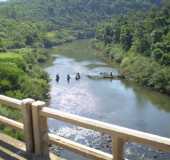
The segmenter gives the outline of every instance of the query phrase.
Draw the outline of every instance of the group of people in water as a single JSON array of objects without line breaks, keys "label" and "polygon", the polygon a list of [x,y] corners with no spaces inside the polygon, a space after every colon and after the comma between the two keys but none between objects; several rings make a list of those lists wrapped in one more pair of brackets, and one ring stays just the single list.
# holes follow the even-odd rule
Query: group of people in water
[{"label": "group of people in water", "polygon": [[[80,80],[81,78],[79,71],[77,74],[76,72],[75,80]],[[68,74],[67,73],[66,79],[68,83],[70,82],[71,78],[72,77]],[[60,80],[60,75],[58,73],[56,76],[56,81],[59,82]]]}]

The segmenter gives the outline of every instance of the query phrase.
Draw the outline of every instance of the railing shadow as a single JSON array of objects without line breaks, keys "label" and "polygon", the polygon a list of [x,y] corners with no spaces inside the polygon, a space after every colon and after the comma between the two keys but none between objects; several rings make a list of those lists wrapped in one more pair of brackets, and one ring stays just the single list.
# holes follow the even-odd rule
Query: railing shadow
[{"label": "railing shadow", "polygon": [[4,159],[5,160],[18,160],[23,159],[21,160],[28,159],[32,159],[31,155],[29,155],[23,150],[18,148],[6,143],[5,142],[0,140],[0,158]]},{"label": "railing shadow", "polygon": [[[25,151],[24,150],[19,148],[19,145],[18,147],[16,143],[16,145],[17,147],[14,146],[8,143],[6,143],[2,140],[0,140],[0,160],[48,160],[44,157],[42,157],[34,154],[30,154]],[[54,159],[55,159],[59,160],[57,159],[59,158],[53,155]]]}]

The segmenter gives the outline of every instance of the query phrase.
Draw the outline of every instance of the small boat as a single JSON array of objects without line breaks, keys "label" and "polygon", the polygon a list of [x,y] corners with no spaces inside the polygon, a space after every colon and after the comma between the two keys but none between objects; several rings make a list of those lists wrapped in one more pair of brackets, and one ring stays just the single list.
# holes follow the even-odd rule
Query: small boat
[{"label": "small boat", "polygon": [[112,73],[101,72],[100,75],[104,78],[110,78],[111,79],[115,77],[117,75],[113,75]]},{"label": "small boat", "polygon": [[91,74],[87,75],[88,78],[93,79],[123,79],[123,76],[121,75],[115,75],[108,73],[104,73],[106,72],[102,73],[96,74]]},{"label": "small boat", "polygon": [[102,76],[93,74],[94,75],[87,75],[88,78],[93,79],[103,79],[103,77]]}]

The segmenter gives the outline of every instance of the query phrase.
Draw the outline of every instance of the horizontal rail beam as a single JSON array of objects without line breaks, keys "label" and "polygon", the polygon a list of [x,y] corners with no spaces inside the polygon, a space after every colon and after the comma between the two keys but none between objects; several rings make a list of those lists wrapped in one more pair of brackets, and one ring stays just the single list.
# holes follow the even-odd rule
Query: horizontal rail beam
[{"label": "horizontal rail beam", "polygon": [[52,118],[66,122],[74,125],[78,125],[78,126],[94,130],[94,131],[98,131],[102,132],[107,133],[110,135],[114,135],[126,141],[134,142],[146,145],[149,145],[157,149],[159,149],[165,151],[170,151],[170,139],[147,133],[130,129],[114,125],[109,124],[95,120],[78,116],[71,114],[62,112],[55,109],[47,108],[49,107],[44,107],[40,112],[41,115],[44,116],[51,118]]},{"label": "horizontal rail beam", "polygon": [[4,124],[15,129],[23,131],[24,129],[24,125],[21,123],[10,119],[3,116],[0,116],[0,123]]},{"label": "horizontal rail beam", "polygon": [[59,146],[70,150],[83,156],[87,158],[90,158],[100,160],[113,160],[113,156],[109,154],[86,146],[72,141],[62,137],[60,137],[56,135],[52,134],[47,134],[49,135],[49,139],[51,144],[54,144]]},{"label": "horizontal rail beam", "polygon": [[22,103],[22,102],[23,101],[12,98],[1,95],[0,96],[0,104],[3,104],[8,106],[11,107],[19,109],[21,109]]}]

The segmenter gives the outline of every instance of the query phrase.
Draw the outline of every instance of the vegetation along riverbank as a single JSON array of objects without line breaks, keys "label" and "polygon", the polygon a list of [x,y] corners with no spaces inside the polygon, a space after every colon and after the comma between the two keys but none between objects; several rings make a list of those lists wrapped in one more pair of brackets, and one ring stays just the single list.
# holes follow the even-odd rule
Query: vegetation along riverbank
[{"label": "vegetation along riverbank", "polygon": [[170,5],[168,1],[162,4],[159,8],[155,7],[146,13],[142,12],[130,13],[126,16],[121,16],[113,19],[98,26],[96,33],[96,40],[94,41],[94,45],[96,48],[101,50],[105,58],[110,61],[118,63],[120,67],[122,74],[128,79],[133,80],[142,85],[146,87],[150,87],[154,89],[167,94],[170,95]]},{"label": "vegetation along riverbank", "polygon": [[[47,63],[51,56],[48,49],[55,45],[67,42],[76,38],[72,34],[72,32],[66,29],[56,29],[52,23],[44,21],[37,21],[30,19],[25,19],[13,17],[10,17],[15,15],[13,12],[9,17],[10,12],[13,8],[13,2],[7,2],[5,3],[1,3],[0,10],[1,15],[0,18],[0,93],[5,95],[17,98],[22,99],[30,97],[30,98],[43,100],[48,100],[48,91],[49,87],[48,83],[49,79],[47,74],[44,70],[42,66]],[[16,110],[11,109],[1,106],[0,109],[0,114],[16,120],[21,120],[22,118],[21,114]],[[0,130],[18,138],[23,140],[23,136],[21,133],[7,127],[0,125]],[[8,14],[3,12],[9,9]],[[16,10],[16,14],[18,14],[20,10]]]}]

